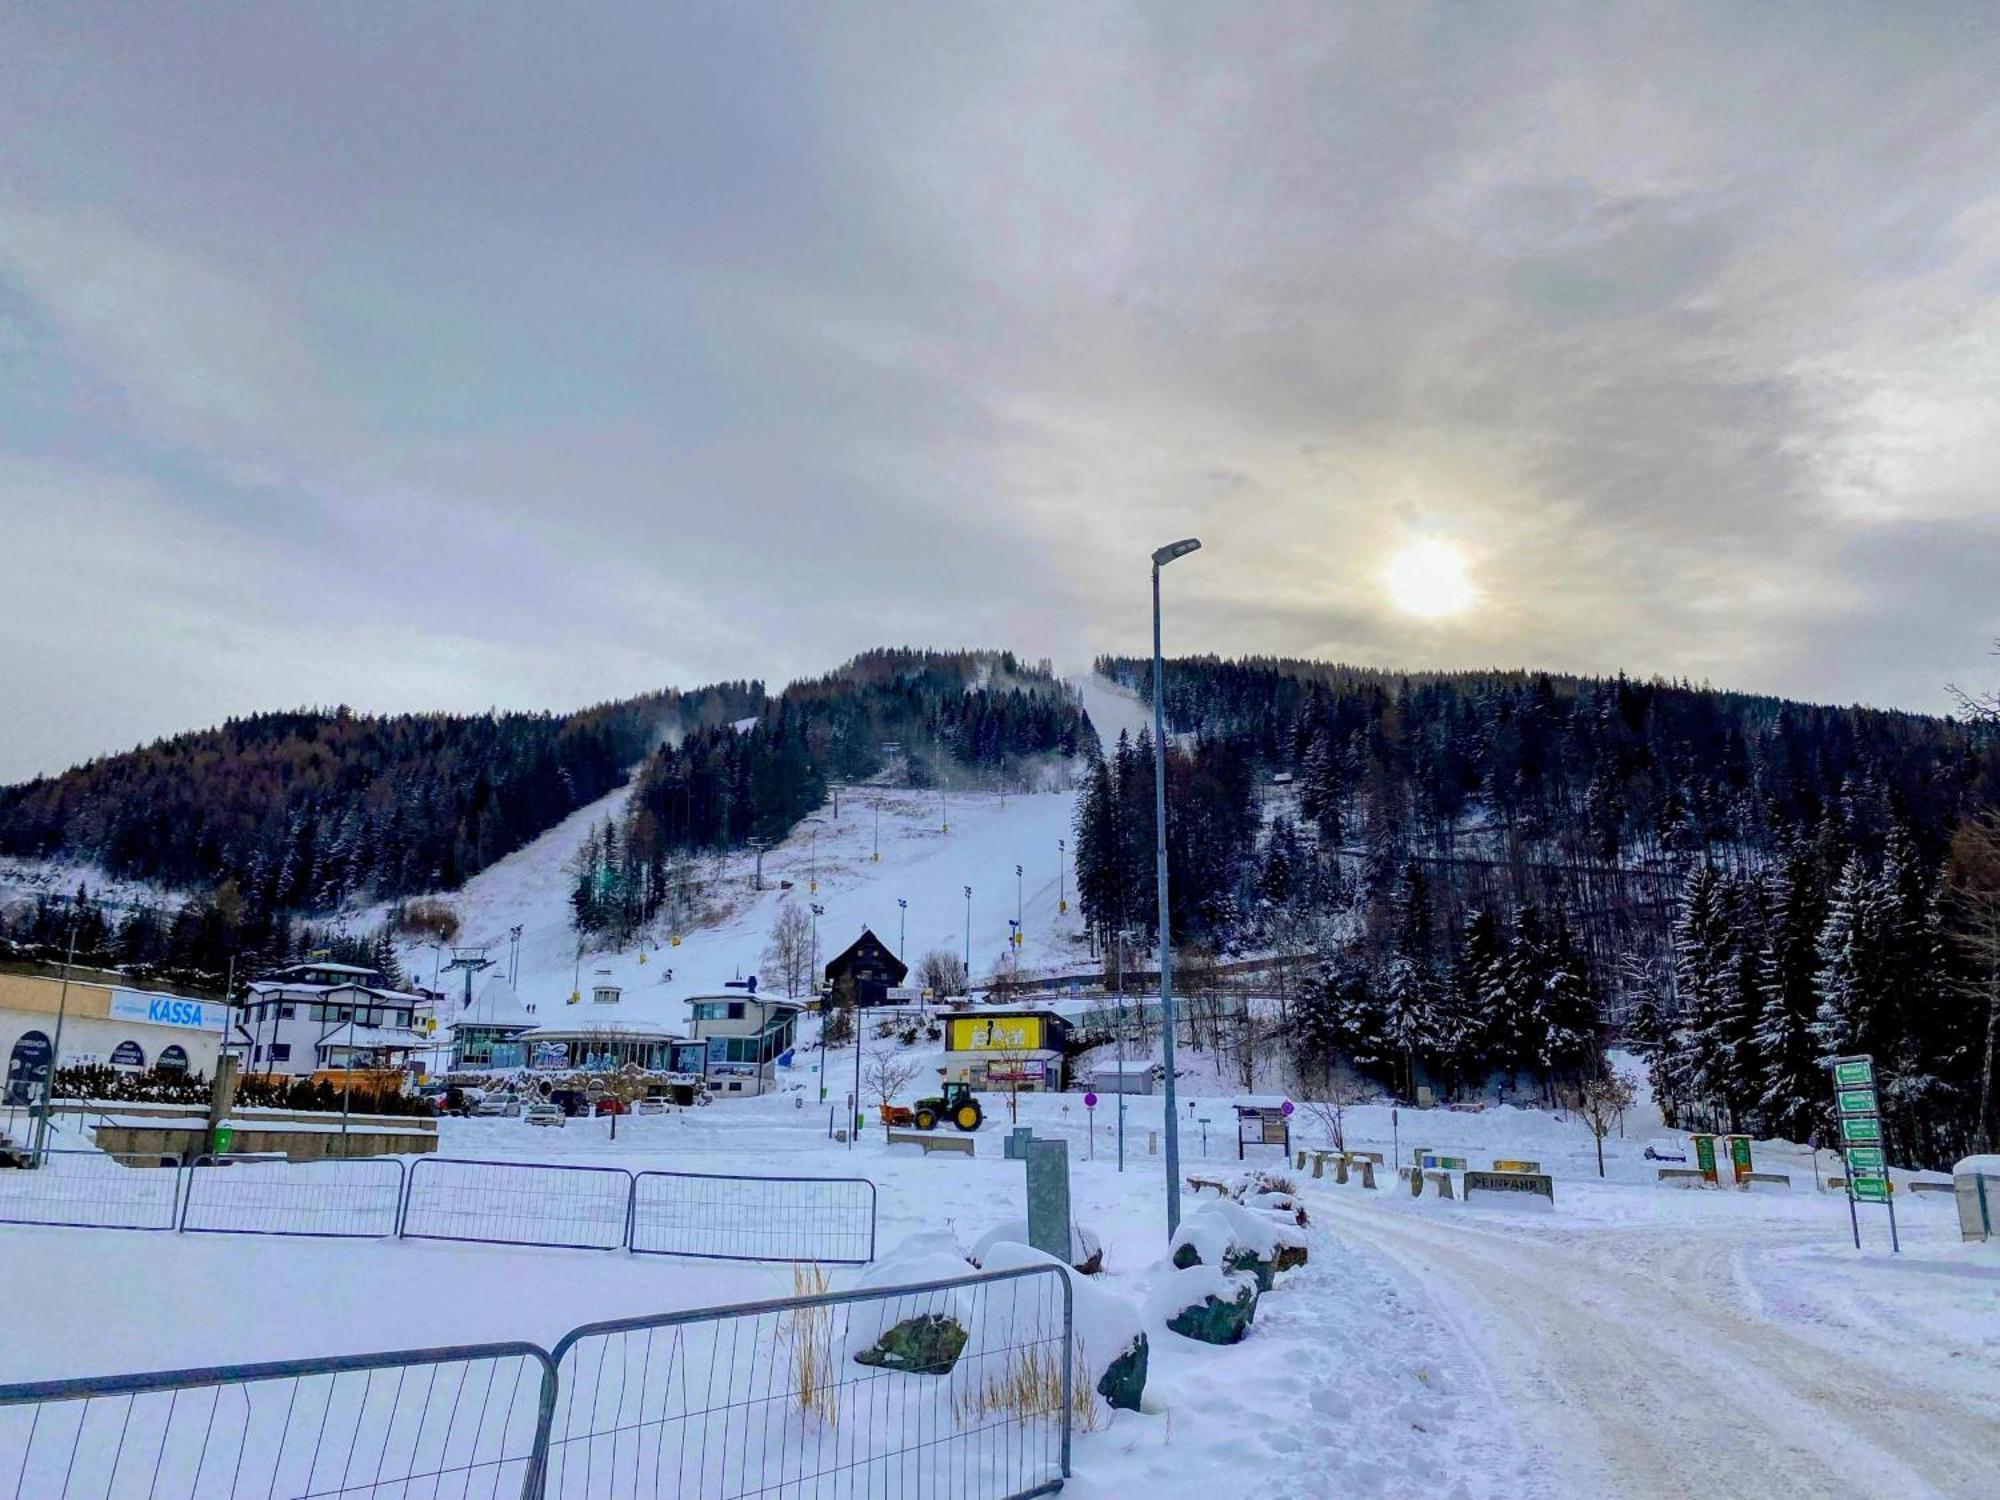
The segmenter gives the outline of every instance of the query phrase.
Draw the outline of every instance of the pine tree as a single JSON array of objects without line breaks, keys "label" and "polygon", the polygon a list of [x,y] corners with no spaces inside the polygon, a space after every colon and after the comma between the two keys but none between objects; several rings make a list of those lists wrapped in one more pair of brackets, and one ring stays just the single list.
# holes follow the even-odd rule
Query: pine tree
[{"label": "pine tree", "polygon": [[1762,999],[1753,1044],[1763,1069],[1763,1085],[1756,1102],[1761,1131],[1797,1141],[1806,1139],[1825,1115],[1826,1077],[1818,1062],[1812,1027],[1817,1006],[1818,938],[1828,916],[1824,877],[1817,853],[1808,846],[1794,850],[1775,886],[1767,934],[1759,954],[1758,979]]}]

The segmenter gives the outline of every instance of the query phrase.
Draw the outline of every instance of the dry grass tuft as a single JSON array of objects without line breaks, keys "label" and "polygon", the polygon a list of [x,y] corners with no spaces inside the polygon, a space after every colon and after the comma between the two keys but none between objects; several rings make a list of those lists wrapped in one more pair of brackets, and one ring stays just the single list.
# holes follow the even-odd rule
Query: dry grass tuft
[{"label": "dry grass tuft", "polygon": [[[982,1385],[959,1390],[954,1397],[955,1414],[962,1425],[974,1425],[997,1414],[1021,1421],[1058,1412],[1062,1405],[1062,1381],[1060,1357],[1056,1350],[1040,1343],[1008,1351],[1004,1370],[987,1376]],[[1105,1412],[1088,1373],[1089,1367],[1082,1340],[1075,1341],[1070,1403],[1072,1427],[1079,1432],[1096,1432],[1104,1426]]]},{"label": "dry grass tuft", "polygon": [[[803,1416],[816,1418],[827,1430],[837,1429],[839,1422],[839,1362],[834,1343],[834,1310],[830,1305],[798,1309],[788,1316],[784,1333],[789,1342],[796,1403]],[[797,1264],[793,1268],[794,1293],[801,1297],[821,1295],[830,1288],[826,1270],[816,1264]]]}]

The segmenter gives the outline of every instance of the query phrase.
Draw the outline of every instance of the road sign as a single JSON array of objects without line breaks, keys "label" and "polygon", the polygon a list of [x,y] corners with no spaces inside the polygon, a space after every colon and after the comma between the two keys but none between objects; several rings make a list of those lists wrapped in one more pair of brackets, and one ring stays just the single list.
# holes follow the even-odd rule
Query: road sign
[{"label": "road sign", "polygon": [[1844,1115],[1879,1115],[1877,1094],[1873,1087],[1860,1088],[1845,1088],[1838,1091],[1837,1100],[1840,1113]]},{"label": "road sign", "polygon": [[1870,1177],[1856,1177],[1851,1180],[1852,1195],[1859,1201],[1878,1203],[1889,1203],[1893,1188],[1886,1178]]},{"label": "road sign", "polygon": [[1881,1142],[1881,1127],[1879,1118],[1870,1116],[1848,1116],[1841,1119],[1843,1140],[1848,1143],[1857,1143],[1875,1144]]},{"label": "road sign", "polygon": [[1693,1137],[1696,1150],[1698,1169],[1705,1180],[1713,1184],[1717,1179],[1717,1169],[1714,1136],[1698,1134]]},{"label": "road sign", "polygon": [[1872,1058],[1862,1056],[1850,1058],[1836,1059],[1833,1064],[1835,1085],[1839,1088],[1858,1087],[1873,1087],[1875,1080]]},{"label": "road sign", "polygon": [[1856,1175],[1881,1175],[1887,1170],[1883,1149],[1879,1145],[1871,1146],[1855,1145],[1847,1149],[1846,1158],[1850,1171]]}]

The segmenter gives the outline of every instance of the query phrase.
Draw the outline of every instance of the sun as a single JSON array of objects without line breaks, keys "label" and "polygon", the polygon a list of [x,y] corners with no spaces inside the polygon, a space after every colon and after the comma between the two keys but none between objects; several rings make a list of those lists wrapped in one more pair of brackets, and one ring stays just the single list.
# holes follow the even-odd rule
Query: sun
[{"label": "sun", "polygon": [[1389,561],[1383,576],[1388,595],[1396,610],[1423,618],[1437,619],[1459,614],[1473,604],[1476,594],[1467,572],[1466,560],[1460,549],[1448,542],[1434,539],[1414,542],[1395,554]]}]

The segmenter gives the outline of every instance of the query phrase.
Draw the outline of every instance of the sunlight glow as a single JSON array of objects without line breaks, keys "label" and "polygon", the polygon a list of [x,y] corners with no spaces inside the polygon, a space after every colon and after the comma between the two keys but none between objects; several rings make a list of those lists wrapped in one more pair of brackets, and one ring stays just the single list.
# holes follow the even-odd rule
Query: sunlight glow
[{"label": "sunlight glow", "polygon": [[1440,618],[1460,613],[1474,602],[1476,593],[1468,577],[1465,557],[1455,545],[1442,540],[1423,540],[1408,545],[1391,558],[1383,575],[1390,600],[1398,611],[1423,618]]}]

